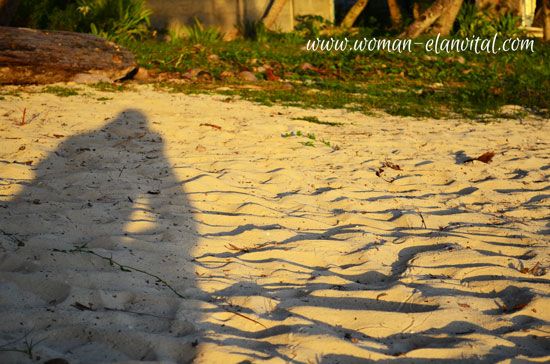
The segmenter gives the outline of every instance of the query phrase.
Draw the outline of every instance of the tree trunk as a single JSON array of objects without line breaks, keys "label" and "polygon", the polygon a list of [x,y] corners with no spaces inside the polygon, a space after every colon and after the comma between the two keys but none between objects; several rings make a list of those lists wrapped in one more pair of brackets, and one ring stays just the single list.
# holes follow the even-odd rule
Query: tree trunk
[{"label": "tree trunk", "polygon": [[86,83],[105,81],[109,82],[125,78],[137,68],[132,54],[128,51],[113,43],[92,35],[79,33],[54,31],[42,31],[23,28],[0,27],[0,84],[41,84],[72,81]]},{"label": "tree trunk", "polygon": [[414,2],[413,5],[412,14],[413,12],[413,20],[415,21],[419,19],[420,15],[420,4],[418,2]]},{"label": "tree trunk", "polygon": [[0,26],[6,26],[10,25],[16,12],[20,2],[20,0],[0,0]]},{"label": "tree trunk", "polygon": [[402,22],[402,17],[401,10],[398,3],[398,0],[387,0],[387,4],[389,9],[392,26],[394,28],[398,28],[401,26]]},{"label": "tree trunk", "polygon": [[402,37],[415,38],[421,34],[433,24],[444,12],[449,10],[455,2],[462,0],[436,0],[429,8],[424,11],[417,20],[413,22],[405,32],[401,34]]},{"label": "tree trunk", "polygon": [[284,7],[288,1],[289,0],[273,0],[269,9],[263,18],[263,22],[266,28],[272,28]]},{"label": "tree trunk", "polygon": [[543,0],[543,36],[545,41],[550,41],[550,0]]},{"label": "tree trunk", "polygon": [[347,13],[343,20],[341,24],[341,27],[346,28],[351,28],[359,16],[368,4],[368,0],[357,0],[355,3]]},{"label": "tree trunk", "polygon": [[432,29],[432,34],[440,34],[443,36],[449,35],[453,28],[454,23],[463,4],[463,0],[454,0],[449,6],[441,15],[436,21]]}]

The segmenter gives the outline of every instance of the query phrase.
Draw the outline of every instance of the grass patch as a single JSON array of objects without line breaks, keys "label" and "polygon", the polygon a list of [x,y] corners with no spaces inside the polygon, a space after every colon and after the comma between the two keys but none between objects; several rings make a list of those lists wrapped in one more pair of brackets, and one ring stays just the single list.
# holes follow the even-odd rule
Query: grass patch
[{"label": "grass patch", "polygon": [[294,120],[301,120],[316,124],[332,126],[339,126],[343,125],[343,123],[335,122],[323,121],[319,120],[316,116],[304,116],[306,117],[292,118]]},{"label": "grass patch", "polygon": [[[202,44],[183,39],[167,42],[149,40],[141,42],[131,41],[125,44],[135,55],[140,66],[159,72],[168,72],[175,78],[200,70],[211,75],[211,80],[203,82],[197,78],[186,84],[160,86],[174,92],[197,93],[219,93],[242,98],[267,105],[279,104],[309,108],[340,108],[370,114],[378,109],[393,115],[440,118],[458,115],[475,119],[487,114],[498,118],[501,106],[510,104],[519,105],[542,115],[550,116],[550,68],[547,64],[550,54],[550,45],[536,40],[535,53],[519,52],[502,53],[495,55],[467,53],[434,54],[421,51],[401,54],[384,52],[373,53],[341,52],[324,53],[308,52],[304,49],[305,39],[295,34],[281,35],[263,34],[260,41],[241,39],[229,42],[212,39]],[[241,70],[250,70],[260,79],[251,89],[236,77]],[[313,118],[308,118],[311,123],[329,123]],[[224,91],[215,91],[223,85]]]},{"label": "grass patch", "polygon": [[4,90],[0,89],[0,95],[2,98],[2,100],[4,100],[6,96],[21,97],[21,91],[17,89],[12,89]]},{"label": "grass patch", "polygon": [[118,84],[106,82],[99,82],[97,83],[89,85],[96,90],[98,91],[109,92],[121,92],[126,90],[128,88],[123,84]]},{"label": "grass patch", "polygon": [[60,86],[45,86],[41,91],[41,92],[53,94],[59,97],[67,97],[79,95],[78,90],[78,89]]}]

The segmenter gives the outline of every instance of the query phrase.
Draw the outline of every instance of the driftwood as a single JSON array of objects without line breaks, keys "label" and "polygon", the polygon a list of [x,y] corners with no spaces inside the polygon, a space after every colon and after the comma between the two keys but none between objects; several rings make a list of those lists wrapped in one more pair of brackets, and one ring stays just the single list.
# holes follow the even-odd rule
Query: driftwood
[{"label": "driftwood", "polygon": [[104,81],[109,82],[125,78],[134,72],[137,68],[133,55],[128,51],[113,43],[92,35],[79,33],[58,31],[44,31],[22,28],[0,27],[0,84],[41,84],[71,81],[89,83]]}]

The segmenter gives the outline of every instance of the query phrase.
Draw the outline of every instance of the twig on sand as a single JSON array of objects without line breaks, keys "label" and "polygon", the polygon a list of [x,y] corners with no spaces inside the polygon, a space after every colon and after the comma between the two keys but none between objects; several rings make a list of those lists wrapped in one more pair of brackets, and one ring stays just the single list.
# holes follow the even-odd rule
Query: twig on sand
[{"label": "twig on sand", "polygon": [[226,311],[234,314],[245,319],[255,323],[261,326],[266,329],[268,328],[263,324],[258,321],[247,316],[238,312],[224,308]]},{"label": "twig on sand", "polygon": [[21,124],[20,122],[20,124],[21,126],[25,125],[26,112],[26,108],[23,109]]},{"label": "twig on sand", "polygon": [[70,250],[53,249],[54,252],[67,253],[85,253],[93,255],[101,259],[108,261],[111,266],[115,266],[126,272],[136,271],[154,278],[159,282],[169,289],[180,298],[185,298],[185,296],[179,292],[171,285],[164,279],[157,275],[135,267],[122,264],[118,262],[111,257],[104,256],[86,248],[86,244],[83,245]]},{"label": "twig on sand", "polygon": [[[0,346],[0,352],[17,352],[25,354],[32,360],[33,358],[33,348],[42,342],[47,339],[45,338],[39,340],[35,342],[32,338],[29,340],[29,335],[31,334],[32,330],[25,333],[24,336],[12,342]],[[24,349],[12,348],[6,348],[6,346],[14,344],[24,339]]]},{"label": "twig on sand", "polygon": [[[135,267],[122,264],[118,262],[111,257],[104,256],[93,251],[87,248],[85,243],[82,245],[70,250],[53,249],[54,252],[70,254],[68,253],[85,253],[93,255],[101,259],[108,261],[111,266],[115,266],[126,272],[136,271],[146,275],[155,278],[159,282],[169,289],[180,298],[185,298],[185,296],[179,292],[171,285],[164,279],[157,275]],[[238,316],[255,323],[267,329],[267,327],[258,321],[246,316],[246,315],[240,313],[222,306],[223,309]],[[75,308],[82,309],[90,309],[90,307],[84,306],[80,304]]]},{"label": "twig on sand", "polygon": [[423,215],[419,209],[417,209],[417,212],[421,219],[422,227],[422,228],[427,229],[427,226]]},{"label": "twig on sand", "polygon": [[0,228],[0,233],[1,233],[6,236],[10,238],[16,243],[18,247],[22,247],[25,246],[25,243],[15,235],[13,234],[8,233],[1,229]]},{"label": "twig on sand", "polygon": [[215,129],[220,130],[223,128],[221,126],[209,123],[201,123],[200,126],[208,126]]}]

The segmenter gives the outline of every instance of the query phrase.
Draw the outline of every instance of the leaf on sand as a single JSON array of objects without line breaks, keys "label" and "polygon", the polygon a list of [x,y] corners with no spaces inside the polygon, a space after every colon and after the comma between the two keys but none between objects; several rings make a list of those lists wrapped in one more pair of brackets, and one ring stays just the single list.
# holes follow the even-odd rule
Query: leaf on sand
[{"label": "leaf on sand", "polygon": [[487,164],[490,163],[495,155],[495,153],[491,151],[487,152],[486,152],[479,156],[475,158],[470,158],[464,161],[463,163],[467,163],[475,161],[475,160],[480,161]]},{"label": "leaf on sand", "polygon": [[537,262],[533,267],[529,268],[526,267],[520,270],[521,273],[526,274],[530,274],[534,276],[542,276],[546,274],[546,268],[540,265],[540,262]]},{"label": "leaf on sand", "polygon": [[401,171],[402,170],[400,166],[391,162],[392,161],[385,161],[382,165],[383,167],[387,167],[392,169]]}]

